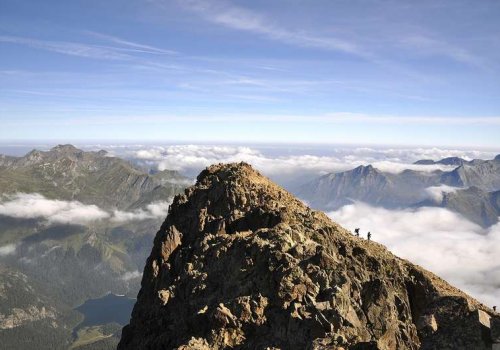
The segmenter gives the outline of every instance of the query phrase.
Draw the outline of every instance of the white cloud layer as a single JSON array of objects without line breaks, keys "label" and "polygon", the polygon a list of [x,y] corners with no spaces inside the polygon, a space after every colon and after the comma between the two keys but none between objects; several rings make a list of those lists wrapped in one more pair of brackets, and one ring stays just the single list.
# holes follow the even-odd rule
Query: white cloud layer
[{"label": "white cloud layer", "polygon": [[125,281],[129,281],[133,279],[140,278],[142,275],[142,273],[137,270],[133,270],[135,271],[128,271],[124,273],[121,277],[121,279]]},{"label": "white cloud layer", "polygon": [[109,217],[109,213],[104,211],[95,205],[86,205],[77,201],[68,201],[48,199],[41,195],[36,193],[26,194],[28,193],[17,193],[11,197],[6,201],[0,202],[0,214],[12,217],[28,219],[41,218],[45,219],[51,223],[67,223],[84,224],[92,221],[104,219]]},{"label": "white cloud layer", "polygon": [[168,201],[158,201],[147,205],[145,209],[139,209],[132,211],[125,211],[115,210],[111,219],[112,221],[119,222],[137,221],[146,219],[165,218],[168,212],[169,205],[171,204],[171,199]]},{"label": "white cloud layer", "polygon": [[441,186],[432,186],[425,189],[425,191],[429,198],[433,200],[438,203],[442,201],[444,192],[445,193],[452,193],[462,188],[443,185],[439,185]]},{"label": "white cloud layer", "polygon": [[6,245],[0,246],[0,257],[1,257],[13,254],[15,253],[16,249],[17,248],[15,244],[8,244]]},{"label": "white cloud layer", "polygon": [[171,203],[171,198],[167,201],[159,201],[148,204],[145,209],[140,208],[133,211],[128,211],[114,210],[112,214],[104,210],[95,205],[87,205],[77,201],[68,201],[48,199],[37,193],[18,193],[0,201],[0,215],[24,219],[43,219],[50,223],[79,224],[86,224],[98,220],[109,219],[112,221],[120,223],[125,222],[159,218],[164,218],[168,212],[168,208]]},{"label": "white cloud layer", "polygon": [[363,234],[370,230],[372,234],[372,239],[385,245],[398,256],[405,258],[426,268],[442,277],[452,284],[462,289],[489,306],[497,305],[500,298],[500,230],[500,223],[485,230],[457,214],[442,208],[423,208],[411,210],[390,210],[372,207],[362,203],[348,205],[328,214],[331,218],[345,227],[352,230],[356,227],[360,227]]},{"label": "white cloud layer", "polygon": [[[457,156],[469,160],[475,158],[492,158],[496,152],[465,150],[430,148],[419,148],[413,149],[403,148],[338,147],[332,146],[314,147],[310,146],[288,149],[284,146],[266,147],[262,146],[204,145],[170,145],[168,146],[137,146],[124,152],[129,156],[160,170],[168,169],[177,170],[189,176],[194,177],[203,169],[211,164],[244,161],[249,163],[266,175],[286,186],[291,181],[304,183],[310,181],[312,177],[331,172],[338,172],[352,169],[358,166],[371,164],[378,169],[386,172],[399,173],[407,169],[428,172],[438,170],[449,171],[455,167],[438,164],[434,165],[417,165],[412,163],[418,160],[425,159],[439,160],[446,157]],[[113,149],[119,152],[124,150]]]}]

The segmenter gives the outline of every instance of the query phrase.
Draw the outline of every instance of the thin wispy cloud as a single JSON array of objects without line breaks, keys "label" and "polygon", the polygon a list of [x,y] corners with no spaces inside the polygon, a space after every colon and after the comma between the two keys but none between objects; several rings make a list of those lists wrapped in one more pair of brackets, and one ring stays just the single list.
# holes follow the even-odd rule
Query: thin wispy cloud
[{"label": "thin wispy cloud", "polygon": [[92,31],[86,31],[84,32],[94,37],[102,39],[116,44],[121,45],[135,49],[139,52],[142,52],[154,54],[160,54],[175,55],[179,53],[173,50],[169,50],[149,45],[139,43],[131,41],[114,36],[106,34],[96,32]]},{"label": "thin wispy cloud", "polygon": [[[498,38],[493,35],[500,27],[494,19],[500,8],[497,3],[463,0],[458,7],[451,1],[440,2],[439,6],[427,2],[409,3],[374,1],[362,5],[358,2],[322,1],[313,6],[303,1],[285,3],[220,0],[149,0],[124,6],[118,14],[111,4],[99,9],[85,6],[86,17],[73,25],[57,16],[66,6],[55,4],[36,34],[28,25],[33,19],[20,11],[11,11],[12,22],[5,25],[0,37],[1,62],[0,112],[3,116],[0,134],[3,138],[39,138],[46,134],[56,138],[70,137],[79,139],[108,138],[127,140],[140,138],[190,141],[190,137],[208,142],[244,140],[318,142],[332,140],[343,143],[394,144],[456,145],[485,146],[498,145],[499,114],[498,97]],[[111,136],[100,125],[116,125]],[[256,129],[259,122],[266,126],[258,132],[251,132],[247,124]],[[16,59],[19,54],[30,54],[37,59]],[[229,130],[218,127],[217,123],[228,123]],[[84,0],[76,0],[72,6],[83,6]]]},{"label": "thin wispy cloud", "polygon": [[465,48],[453,45],[443,40],[441,40],[420,34],[413,34],[401,40],[401,46],[412,49],[412,51],[427,56],[442,56],[447,57],[455,61],[476,66],[484,66],[484,59],[472,53]]},{"label": "thin wispy cloud", "polygon": [[500,125],[500,116],[481,116],[473,117],[451,116],[447,117],[439,116],[408,116],[386,115],[374,115],[350,113],[335,113],[320,117],[326,121],[337,123],[355,122],[360,123],[366,122],[371,123],[398,124],[415,124],[420,125],[424,124],[433,125],[467,125],[471,124],[494,125]]},{"label": "thin wispy cloud", "polygon": [[[60,41],[42,40],[30,38],[14,36],[0,36],[0,42],[21,45],[33,48],[54,52],[61,54],[80,57],[103,60],[109,60],[132,61],[136,59],[133,53],[143,54],[164,55],[174,55],[178,52],[158,48],[128,41],[112,36],[90,32],[94,36],[123,46],[111,46],[74,42]],[[148,61],[141,62],[147,65]]]},{"label": "thin wispy cloud", "polygon": [[377,31],[352,33],[347,37],[343,32],[343,38],[331,36],[323,36],[311,31],[293,29],[279,24],[263,14],[252,10],[235,5],[224,0],[188,0],[180,2],[183,6],[194,12],[207,21],[233,29],[252,33],[264,36],[270,39],[297,46],[331,50],[352,54],[366,58],[378,65],[396,65],[387,54],[388,47],[395,49],[401,46],[415,53],[426,56],[442,56],[461,63],[477,66],[484,65],[484,59],[480,56],[463,47],[452,44],[448,41],[423,34],[416,27],[401,40],[395,28],[393,34],[384,38],[385,46],[374,45],[375,35],[380,35]]},{"label": "thin wispy cloud", "polygon": [[180,3],[187,8],[195,12],[204,19],[217,24],[230,28],[262,35],[270,39],[280,41],[292,45],[338,51],[366,57],[367,53],[360,49],[355,43],[335,37],[324,37],[283,27],[275,23],[258,12],[234,5],[228,2],[212,0],[210,1],[188,0]]},{"label": "thin wispy cloud", "polygon": [[[414,116],[378,115],[347,113],[329,113],[320,115],[252,114],[229,114],[223,115],[219,114],[215,115],[210,114],[190,115],[135,115],[112,117],[97,117],[78,119],[70,119],[62,120],[56,119],[52,121],[54,123],[69,125],[109,125],[129,123],[158,123],[181,122],[228,123],[242,122],[263,123],[309,123],[313,122],[317,123],[334,124],[357,124],[362,123],[396,125],[500,125],[500,116],[455,117],[427,116]],[[50,119],[46,119],[43,123],[51,123]],[[28,121],[27,124],[34,123]]]},{"label": "thin wispy cloud", "polygon": [[41,40],[29,38],[13,36],[0,36],[0,42],[22,45],[30,47],[54,52],[66,55],[96,59],[107,60],[129,60],[132,56],[122,53],[119,49],[115,48],[93,45],[73,42],[57,41]]}]

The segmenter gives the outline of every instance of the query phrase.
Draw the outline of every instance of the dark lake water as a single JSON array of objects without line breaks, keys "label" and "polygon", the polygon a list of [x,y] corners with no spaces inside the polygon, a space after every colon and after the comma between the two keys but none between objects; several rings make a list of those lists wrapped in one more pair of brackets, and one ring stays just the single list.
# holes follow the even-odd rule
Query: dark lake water
[{"label": "dark lake water", "polygon": [[109,294],[101,298],[88,300],[83,304],[75,309],[83,314],[85,318],[75,329],[75,333],[79,329],[84,327],[98,325],[115,322],[121,325],[125,325],[129,323],[129,321],[133,307],[137,299],[132,299],[124,296],[120,296],[113,294]]}]

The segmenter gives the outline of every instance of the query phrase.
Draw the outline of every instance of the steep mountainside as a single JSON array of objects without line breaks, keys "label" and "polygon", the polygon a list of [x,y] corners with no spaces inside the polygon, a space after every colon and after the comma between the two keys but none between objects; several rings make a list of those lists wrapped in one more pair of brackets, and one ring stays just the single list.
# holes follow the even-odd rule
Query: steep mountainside
[{"label": "steep mountainside", "polygon": [[[72,309],[90,298],[99,298],[107,293],[124,294],[135,297],[139,288],[140,274],[145,258],[151,249],[152,234],[161,223],[170,198],[181,191],[189,181],[174,171],[164,171],[152,175],[120,158],[110,157],[104,152],[84,152],[70,145],[60,145],[46,152],[33,151],[23,157],[0,157],[0,204],[2,208],[20,192],[35,196],[33,201],[18,205],[16,211],[34,211],[42,213],[39,217],[18,216],[5,210],[0,215],[0,296],[0,344],[10,344],[7,348],[38,349],[66,349],[73,343],[72,330],[83,316]],[[44,212],[74,201],[82,202],[75,206],[65,205],[74,211],[81,210],[80,216],[86,216],[85,207],[90,205],[110,216],[99,220],[52,222],[43,216]],[[84,341],[80,341],[87,349],[109,347],[110,342],[116,345],[117,337],[98,340],[104,330],[109,331],[110,325],[104,325],[98,329],[83,329]],[[154,205],[159,214],[148,211],[148,205]],[[114,215],[119,210],[121,216],[118,221]],[[93,335],[97,341],[92,345]]]},{"label": "steep mountainside", "polygon": [[[456,157],[446,158],[439,161],[422,160],[415,163],[425,165],[440,164],[457,166],[454,170],[445,172],[438,170],[431,172],[408,170],[396,174],[381,171],[371,166],[361,166],[349,171],[327,174],[313,180],[293,191],[301,198],[308,202],[312,207],[323,210],[335,210],[354,201],[361,201],[376,206],[381,206],[387,208],[404,208],[430,205],[443,207],[461,214],[485,228],[499,221],[495,203],[495,191],[500,191],[500,155],[492,160],[478,160],[467,161]],[[449,193],[444,189],[443,194],[444,200],[437,203],[427,191],[428,187],[443,186],[457,187],[457,191]],[[470,187],[476,188],[471,190],[463,191]]]},{"label": "steep mountainside", "polygon": [[471,221],[476,223],[484,227],[488,227],[497,223],[500,215],[500,191],[490,192],[484,191],[477,187],[470,187],[470,188],[458,190],[453,192],[446,193],[442,193],[441,198],[435,199],[429,199],[418,204],[418,206],[437,206],[449,209],[462,215]]},{"label": "steep mountainside", "polygon": [[[121,292],[127,291],[129,282],[121,277],[124,273],[136,271],[142,264],[146,250],[150,250],[147,233],[160,219],[151,216],[138,220],[127,220],[127,213],[140,213],[147,205],[159,200],[167,200],[183,189],[188,180],[173,171],[165,171],[152,175],[120,158],[107,156],[105,151],[85,152],[70,145],[60,145],[46,152],[34,150],[23,157],[4,157],[0,164],[0,199],[7,202],[12,194],[20,192],[42,194],[48,199],[77,201],[89,205],[96,205],[99,209],[108,213],[110,218],[83,223],[63,222],[47,222],[43,217],[26,219],[0,215],[0,246],[6,245],[15,246],[15,254],[7,254],[0,262],[18,268],[33,278],[62,283],[54,292],[58,297],[70,304],[82,302],[85,298],[110,291]],[[116,210],[122,210],[123,221],[112,219],[111,214]],[[38,204],[43,210],[58,203],[54,202]]]},{"label": "steep mountainside", "polygon": [[70,145],[59,145],[46,152],[34,150],[23,157],[6,157],[0,158],[0,194],[20,192],[28,193],[37,192],[48,198],[68,200],[77,200],[86,204],[93,204],[104,207],[115,207],[121,209],[133,208],[157,200],[163,200],[174,195],[178,189],[183,187],[188,183],[186,178],[174,171],[164,171],[151,175],[120,158],[107,156],[106,151],[92,152],[85,152]]},{"label": "steep mountainside", "polygon": [[[33,337],[38,340],[38,349],[45,349],[64,348],[70,341],[71,329],[79,320],[78,314],[73,312],[55,299],[48,296],[44,288],[30,280],[27,275],[15,270],[0,265],[0,337],[2,349],[27,349],[32,348]],[[14,303],[16,307],[11,307]]]},{"label": "steep mountainside", "polygon": [[393,255],[382,245],[356,237],[332,221],[324,213],[314,211],[246,164],[213,165],[198,176],[197,183],[175,198],[168,215],[156,236],[151,254],[146,263],[141,288],[130,323],[123,331],[119,349],[364,349],[491,349],[490,322],[492,311],[431,273]]},{"label": "steep mountainside", "polygon": [[362,201],[370,204],[392,208],[411,205],[425,198],[424,188],[437,185],[442,172],[438,171],[427,173],[407,170],[399,174],[393,174],[380,171],[369,164],[368,166],[360,166],[352,170],[343,172],[326,174],[304,185],[296,191],[298,196],[304,199],[314,207],[326,210],[334,210],[355,200]]},{"label": "steep mountainside", "polygon": [[500,160],[495,159],[493,160],[478,162],[471,164],[465,164],[458,167],[453,171],[443,174],[441,181],[444,184],[457,187],[468,187],[473,186],[478,187],[486,191],[495,191],[500,189]]}]

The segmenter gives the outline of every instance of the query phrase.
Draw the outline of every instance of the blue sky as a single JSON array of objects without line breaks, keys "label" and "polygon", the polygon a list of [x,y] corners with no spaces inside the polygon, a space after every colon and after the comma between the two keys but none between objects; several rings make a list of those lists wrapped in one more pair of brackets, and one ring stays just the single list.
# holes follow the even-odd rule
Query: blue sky
[{"label": "blue sky", "polygon": [[246,1],[203,0],[52,1],[0,0],[0,140],[139,140],[215,142],[288,142],[479,146],[500,148],[500,1],[411,1],[306,0]]}]

